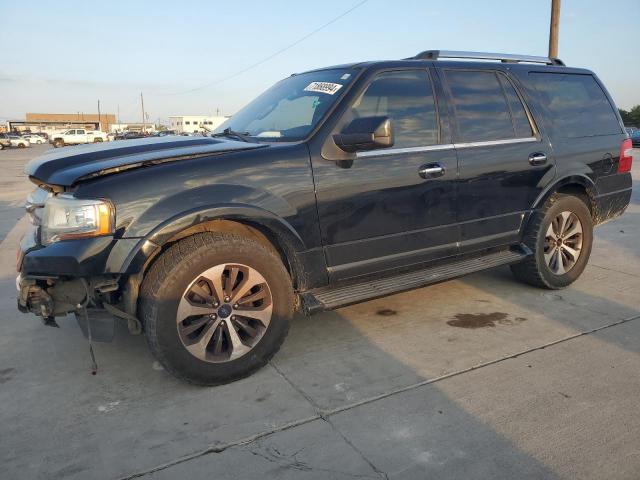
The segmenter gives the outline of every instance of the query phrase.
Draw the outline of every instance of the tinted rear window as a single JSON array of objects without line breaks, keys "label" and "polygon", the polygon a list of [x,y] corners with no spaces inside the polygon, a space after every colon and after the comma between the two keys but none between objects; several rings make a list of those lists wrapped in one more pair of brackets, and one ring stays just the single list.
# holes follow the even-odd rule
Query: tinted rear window
[{"label": "tinted rear window", "polygon": [[547,120],[551,125],[551,135],[560,138],[573,138],[621,133],[621,128],[612,106],[599,85],[591,75],[583,74],[529,73],[533,87],[537,90],[541,104],[547,115]]},{"label": "tinted rear window", "polygon": [[448,70],[445,75],[452,93],[459,135],[464,142],[486,141],[515,138],[515,133],[509,106],[503,89],[495,72],[485,71]]},{"label": "tinted rear window", "polygon": [[504,76],[500,74],[498,76],[503,87],[511,112],[515,132],[517,137],[521,138],[530,137],[534,135],[530,122],[523,104],[514,87]]}]

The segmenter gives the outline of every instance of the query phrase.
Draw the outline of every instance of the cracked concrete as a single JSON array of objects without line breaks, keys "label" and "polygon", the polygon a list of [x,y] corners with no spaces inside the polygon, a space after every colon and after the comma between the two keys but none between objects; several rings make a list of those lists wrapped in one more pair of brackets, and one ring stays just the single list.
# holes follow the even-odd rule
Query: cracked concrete
[{"label": "cracked concrete", "polygon": [[[73,319],[62,319],[60,329],[43,328],[38,319],[16,312],[13,273],[15,243],[24,227],[13,211],[32,187],[18,172],[29,156],[47,147],[0,151],[7,172],[0,200],[11,207],[0,213],[0,321],[0,461],[5,478],[128,478],[162,479],[177,478],[320,478],[466,478],[637,478],[640,471],[640,416],[637,412],[640,362],[640,196],[637,190],[626,215],[597,229],[591,263],[580,280],[568,289],[551,293],[515,283],[506,268],[496,270],[295,321],[281,351],[266,368],[246,380],[215,388],[202,388],[181,384],[156,365],[141,337],[131,337],[120,327],[112,344],[97,344],[98,376],[91,376],[87,346]],[[640,174],[637,156],[633,175]]]}]

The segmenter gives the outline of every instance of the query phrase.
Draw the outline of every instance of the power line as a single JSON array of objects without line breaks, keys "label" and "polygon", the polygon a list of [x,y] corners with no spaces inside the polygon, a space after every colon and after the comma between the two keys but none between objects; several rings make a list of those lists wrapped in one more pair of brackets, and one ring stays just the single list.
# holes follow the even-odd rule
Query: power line
[{"label": "power line", "polygon": [[252,64],[228,76],[191,89],[179,92],[167,94],[159,94],[163,96],[182,95],[203,89],[229,80],[241,75],[263,64],[290,49],[296,46],[317,33],[336,22],[369,1],[370,0],[361,0],[361,1],[324,24],[290,44],[284,47],[259,61]]}]

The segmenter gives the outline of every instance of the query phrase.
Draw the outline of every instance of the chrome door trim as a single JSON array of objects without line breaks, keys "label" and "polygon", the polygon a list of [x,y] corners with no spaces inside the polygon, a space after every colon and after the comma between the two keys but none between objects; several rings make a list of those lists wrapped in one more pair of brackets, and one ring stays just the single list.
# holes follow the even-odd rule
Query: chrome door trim
[{"label": "chrome door trim", "polygon": [[421,146],[400,148],[391,148],[382,150],[375,150],[359,152],[356,153],[357,158],[361,158],[372,157],[401,154],[415,153],[433,151],[449,150],[454,148],[454,144],[440,144],[438,145]]},{"label": "chrome door trim", "polygon": [[535,142],[541,140],[537,137],[527,137],[523,138],[519,138],[499,140],[445,144],[422,146],[399,148],[392,148],[358,152],[357,151],[356,158],[363,158],[402,154],[419,153],[433,151],[439,151],[468,148],[493,146],[502,145]]},{"label": "chrome door trim", "polygon": [[523,138],[519,138],[499,140],[487,141],[475,142],[455,143],[454,146],[457,149],[478,147],[493,146],[497,145],[514,144],[520,143],[535,142],[540,140],[536,137],[527,137]]}]

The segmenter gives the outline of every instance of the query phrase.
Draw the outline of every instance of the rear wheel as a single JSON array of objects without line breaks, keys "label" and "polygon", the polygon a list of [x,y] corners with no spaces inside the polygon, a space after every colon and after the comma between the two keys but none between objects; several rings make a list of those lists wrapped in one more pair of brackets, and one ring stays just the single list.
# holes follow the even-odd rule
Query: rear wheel
[{"label": "rear wheel", "polygon": [[290,278],[280,259],[274,253],[252,240],[235,235],[218,233],[200,233],[180,241],[164,252],[151,268],[143,283],[140,308],[148,343],[152,352],[165,369],[177,377],[196,384],[211,385],[226,383],[247,376],[261,367],[277,352],[288,331],[290,319],[293,313],[294,296]]},{"label": "rear wheel", "polygon": [[101,138],[94,138],[94,143],[98,143],[103,142],[103,139]]},{"label": "rear wheel", "polygon": [[18,148],[24,148],[27,146],[23,143],[19,143],[18,146]]},{"label": "rear wheel", "polygon": [[593,228],[591,214],[584,201],[573,195],[554,194],[547,202],[542,210],[533,215],[525,233],[524,242],[533,251],[533,255],[523,262],[512,266],[512,271],[518,279],[535,286],[552,289],[564,288],[574,282],[584,270],[590,255],[593,238]]}]

